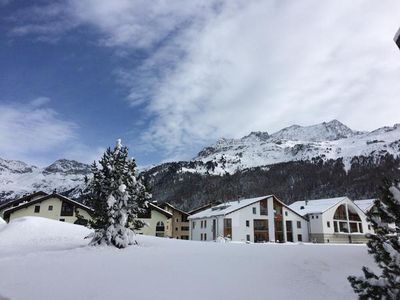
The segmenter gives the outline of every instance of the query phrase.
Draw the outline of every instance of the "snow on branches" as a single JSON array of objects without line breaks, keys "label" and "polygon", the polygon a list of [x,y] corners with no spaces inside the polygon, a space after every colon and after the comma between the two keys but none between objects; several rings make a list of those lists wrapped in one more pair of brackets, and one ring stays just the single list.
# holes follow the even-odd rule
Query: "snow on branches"
[{"label": "snow on branches", "polygon": [[86,180],[87,186],[84,196],[86,204],[94,209],[94,213],[90,222],[91,227],[96,230],[90,245],[113,245],[119,248],[123,248],[136,243],[134,230],[139,229],[145,224],[137,218],[139,213],[143,211],[151,197],[147,191],[141,180],[137,178],[136,171],[136,164],[134,158],[128,159],[128,148],[122,145],[121,140],[117,140],[117,144],[112,151],[109,147],[99,162],[100,166],[95,163],[91,167],[93,175],[91,180]]},{"label": "snow on branches", "polygon": [[400,299],[400,186],[398,182],[394,183],[386,180],[382,189],[382,196],[374,202],[374,206],[367,215],[376,233],[368,235],[369,239],[367,244],[369,253],[373,255],[378,267],[383,271],[378,275],[364,266],[363,269],[364,277],[349,276],[348,278],[355,292],[359,294],[360,299]]}]

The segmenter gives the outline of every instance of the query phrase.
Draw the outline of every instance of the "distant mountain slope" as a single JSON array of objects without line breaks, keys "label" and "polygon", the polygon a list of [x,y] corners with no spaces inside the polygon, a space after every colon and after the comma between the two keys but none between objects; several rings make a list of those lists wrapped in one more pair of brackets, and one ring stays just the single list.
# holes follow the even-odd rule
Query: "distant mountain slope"
[{"label": "distant mountain slope", "polygon": [[18,197],[31,192],[41,190],[47,192],[52,192],[55,188],[59,193],[64,193],[71,197],[79,197],[79,189],[83,183],[84,176],[90,174],[90,169],[88,165],[71,160],[62,159],[55,162],[49,166],[44,168],[40,168],[18,161],[0,159],[0,200],[11,199]]},{"label": "distant mountain slope", "polygon": [[[334,120],[329,122],[310,126],[293,125],[270,135],[266,132],[253,132],[241,139],[221,139],[211,146],[203,149],[193,160],[161,164],[143,172],[154,195],[154,199],[161,202],[168,201],[182,208],[189,209],[208,202],[233,199],[241,196],[250,197],[273,193],[286,202],[308,198],[341,195],[345,194],[354,198],[375,197],[377,187],[384,176],[400,178],[399,156],[400,152],[400,124],[390,127],[385,127],[369,132],[354,131],[338,121]],[[72,198],[79,198],[85,175],[90,173],[90,166],[75,161],[60,159],[44,169],[29,165],[24,162],[0,159],[0,201],[14,198],[33,191],[42,190],[48,192],[55,190]]]},{"label": "distant mountain slope", "polygon": [[334,120],[330,122],[304,127],[296,125],[283,129],[271,135],[260,132],[253,133],[240,139],[221,139],[214,145],[203,149],[194,160],[210,164],[210,162],[214,163],[214,173],[225,172],[233,174],[239,170],[260,166],[292,161],[309,161],[318,156],[324,160],[343,158],[346,170],[350,168],[351,159],[356,156],[371,156],[378,157],[387,153],[396,156],[400,155],[400,123],[390,127],[384,127],[371,132],[364,132],[354,131],[338,121]]}]

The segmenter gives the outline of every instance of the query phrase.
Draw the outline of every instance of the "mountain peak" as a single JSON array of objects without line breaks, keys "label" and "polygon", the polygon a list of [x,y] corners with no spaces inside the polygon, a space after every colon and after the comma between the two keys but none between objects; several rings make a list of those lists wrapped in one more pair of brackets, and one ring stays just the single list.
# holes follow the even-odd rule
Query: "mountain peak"
[{"label": "mountain peak", "polygon": [[59,159],[47,167],[43,170],[43,173],[47,174],[52,173],[73,174],[87,174],[91,171],[89,165],[73,160],[63,159]]},{"label": "mountain peak", "polygon": [[294,125],[287,127],[271,135],[275,139],[283,140],[302,141],[331,141],[351,137],[357,133],[339,121],[335,119],[328,122],[307,126]]}]

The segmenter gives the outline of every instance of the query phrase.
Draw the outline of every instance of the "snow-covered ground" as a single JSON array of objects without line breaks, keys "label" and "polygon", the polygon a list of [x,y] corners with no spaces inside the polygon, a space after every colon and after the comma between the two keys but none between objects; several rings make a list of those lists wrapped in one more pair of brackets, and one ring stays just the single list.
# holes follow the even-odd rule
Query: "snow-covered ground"
[{"label": "snow-covered ground", "polygon": [[357,299],[346,279],[349,274],[361,274],[361,267],[365,265],[374,266],[365,245],[264,244],[244,244],[183,241],[144,236],[137,236],[141,246],[134,246],[121,250],[110,247],[86,247],[88,241],[83,239],[90,231],[80,226],[34,217],[25,217],[0,227],[0,299],[41,299],[97,299],[250,299]]}]

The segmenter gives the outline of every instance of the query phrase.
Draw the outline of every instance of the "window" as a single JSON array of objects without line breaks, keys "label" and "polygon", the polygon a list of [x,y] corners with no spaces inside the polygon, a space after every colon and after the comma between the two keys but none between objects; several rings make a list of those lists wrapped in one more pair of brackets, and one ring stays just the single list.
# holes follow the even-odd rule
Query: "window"
[{"label": "window", "polygon": [[246,241],[249,242],[250,242],[250,236],[248,233],[246,236]]},{"label": "window", "polygon": [[342,232],[348,233],[349,232],[348,223],[346,222],[339,222],[339,231]]},{"label": "window", "polygon": [[49,211],[52,211],[53,210],[53,206],[51,205],[49,205],[48,208]]},{"label": "window", "polygon": [[203,221],[201,221],[201,228],[203,228]]},{"label": "window", "polygon": [[176,218],[176,222],[179,222],[179,220],[180,219]]},{"label": "window", "polygon": [[288,216],[288,212],[286,210],[285,212],[285,216]]},{"label": "window", "polygon": [[181,238],[183,240],[189,240],[189,236],[185,235],[182,235]]},{"label": "window", "polygon": [[301,229],[301,221],[297,221],[297,228],[300,229]]},{"label": "window", "polygon": [[257,231],[268,231],[268,220],[254,220],[254,230]]},{"label": "window", "polygon": [[192,223],[192,228],[195,229],[196,222],[194,220]]},{"label": "window", "polygon": [[368,230],[371,230],[371,226],[369,224],[368,226]]},{"label": "window", "polygon": [[224,221],[224,237],[231,237],[232,235],[232,220],[229,218],[225,218]]},{"label": "window", "polygon": [[165,229],[164,224],[162,221],[158,221],[156,225],[156,232],[164,232]]},{"label": "window", "polygon": [[363,230],[362,223],[358,223],[359,227],[359,232],[362,233],[363,233]]},{"label": "window", "polygon": [[203,240],[203,233],[201,233],[201,240]]},{"label": "window", "polygon": [[311,218],[314,219],[314,215],[312,215]]},{"label": "window", "polygon": [[334,217],[334,219],[341,220],[347,220],[347,217],[346,206],[343,204],[339,206],[335,212]]},{"label": "window", "polygon": [[316,215],[316,219],[320,218],[318,217],[320,216]]},{"label": "window", "polygon": [[254,207],[252,208],[253,214],[255,214],[257,213],[256,207]]},{"label": "window", "polygon": [[300,234],[298,234],[297,237],[298,242],[302,242],[302,235]]},{"label": "window", "polygon": [[60,220],[58,221],[65,222],[65,219],[63,218],[62,219],[58,219]]},{"label": "window", "polygon": [[189,227],[187,226],[181,226],[181,231],[189,231]]},{"label": "window", "polygon": [[207,221],[205,219],[204,224],[204,228],[207,228]]},{"label": "window", "polygon": [[337,232],[335,233],[340,232],[338,230],[338,226],[336,220],[334,223],[334,232]]},{"label": "window", "polygon": [[358,224],[354,222],[351,222],[350,225],[350,232],[358,232]]},{"label": "window", "polygon": [[261,201],[260,202],[260,215],[268,215],[268,200],[263,200]]},{"label": "window", "polygon": [[71,203],[64,201],[62,203],[61,212],[61,216],[73,216],[74,208],[74,207]]},{"label": "window", "polygon": [[40,206],[38,205],[34,207],[34,212],[36,213],[40,213]]},{"label": "window", "polygon": [[207,235],[208,234],[204,233],[204,240],[207,240]]},{"label": "window", "polygon": [[248,220],[246,220],[246,227],[250,227],[250,221]]},{"label": "window", "polygon": [[278,216],[282,215],[283,207],[278,201],[274,200],[273,202],[274,212],[275,210],[275,215],[280,215]]},{"label": "window", "polygon": [[327,221],[327,227],[330,228],[330,221]]},{"label": "window", "polygon": [[178,231],[178,227],[175,227],[175,231]]}]

